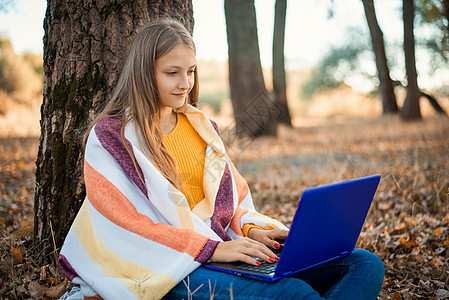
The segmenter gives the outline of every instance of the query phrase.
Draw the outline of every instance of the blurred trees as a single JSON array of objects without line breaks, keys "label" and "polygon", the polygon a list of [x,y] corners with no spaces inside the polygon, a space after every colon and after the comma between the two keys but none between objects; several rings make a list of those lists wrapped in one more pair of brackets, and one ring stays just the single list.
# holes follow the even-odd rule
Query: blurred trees
[{"label": "blurred trees", "polygon": [[[333,46],[328,53],[324,56],[313,70],[310,79],[303,86],[303,95],[310,96],[317,90],[321,88],[333,88],[355,75],[364,75],[365,78],[372,79],[373,85],[379,85],[379,93],[382,100],[383,114],[390,112],[398,112],[393,86],[402,85],[400,78],[391,79],[389,67],[393,67],[397,72],[400,67],[405,78],[407,91],[407,96],[401,109],[401,116],[406,120],[420,119],[419,97],[425,97],[438,113],[446,114],[435,98],[429,93],[419,89],[417,80],[418,74],[416,63],[415,48],[424,49],[429,58],[429,68],[427,72],[432,73],[439,69],[444,69],[449,61],[449,23],[448,16],[449,0],[403,0],[403,27],[404,37],[401,51],[394,43],[385,48],[383,33],[378,23],[375,11],[374,0],[362,0],[366,18],[371,37],[371,48],[364,43],[364,37],[356,38],[340,46]],[[373,49],[377,73],[377,81],[362,66],[364,54],[369,49]],[[405,63],[403,67],[397,63],[390,66],[387,62],[387,57],[386,53],[388,49],[395,54],[402,51]],[[418,28],[420,33],[425,32],[416,38],[413,30]],[[352,31],[349,35],[355,34]],[[335,14],[332,10],[331,15]]]},{"label": "blurred trees", "polygon": [[[312,70],[309,79],[303,84],[302,89],[303,94],[307,97],[311,97],[316,92],[321,89],[331,89],[340,86],[344,81],[344,80],[355,72],[359,71],[360,66],[359,61],[359,57],[366,51],[367,46],[363,44],[361,39],[353,39],[358,42],[349,43],[341,46],[331,47],[327,54],[323,56],[317,64]],[[352,35],[360,34],[360,32],[351,32]]]},{"label": "blurred trees", "polygon": [[425,47],[431,57],[431,65],[432,69],[444,68],[447,63],[449,63],[449,0],[415,0],[415,6],[416,22],[415,27],[423,27],[431,30],[433,34],[429,35],[429,34],[418,37],[418,45],[421,45]]},{"label": "blurred trees", "polygon": [[282,111],[278,118],[279,123],[292,127],[291,119],[287,101],[286,88],[286,80],[284,56],[285,34],[285,28],[287,5],[287,0],[276,0],[275,7],[274,33],[273,36],[272,71],[273,89],[275,100],[281,111]]},{"label": "blurred trees", "polygon": [[130,44],[137,31],[148,22],[160,16],[169,16],[183,21],[189,31],[193,32],[193,13],[191,0],[123,1],[64,1],[48,0],[44,24],[44,96],[42,108],[41,133],[38,156],[36,163],[35,223],[34,234],[37,250],[44,254],[52,251],[49,242],[53,233],[58,248],[61,244],[85,196],[85,191],[82,173],[83,161],[83,152],[82,139],[88,123],[110,98],[127,55]]},{"label": "blurred trees", "polygon": [[414,0],[403,0],[403,11],[404,45],[405,62],[407,85],[407,92],[405,101],[401,111],[401,116],[406,120],[420,119],[421,117],[419,99],[421,95],[418,85],[417,78],[415,51],[414,24]]},{"label": "blurred trees", "polygon": [[31,53],[27,53],[23,55],[16,54],[10,40],[5,38],[0,38],[0,97],[1,101],[0,110],[0,115],[3,115],[14,109],[29,107],[38,106],[42,98],[42,82],[43,78],[41,69],[42,63],[42,57]]},{"label": "blurred trees", "polygon": [[382,101],[383,114],[394,113],[398,113],[398,108],[394,91],[393,83],[390,77],[390,73],[386,55],[384,42],[383,33],[377,21],[374,3],[374,0],[362,0],[367,21],[371,37],[372,45],[375,58],[376,67],[379,80],[379,91]]},{"label": "blurred trees", "polygon": [[244,136],[257,137],[265,135],[275,136],[277,133],[277,123],[274,103],[266,89],[263,76],[260,58],[254,0],[225,0],[224,4],[225,8],[226,25],[228,46],[229,74],[230,89],[231,99],[233,106],[235,122],[235,134],[239,137]]}]

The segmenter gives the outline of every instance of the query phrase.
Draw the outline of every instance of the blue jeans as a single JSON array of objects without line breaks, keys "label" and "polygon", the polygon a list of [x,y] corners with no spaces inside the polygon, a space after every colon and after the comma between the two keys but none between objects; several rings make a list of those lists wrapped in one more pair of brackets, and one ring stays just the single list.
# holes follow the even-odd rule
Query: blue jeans
[{"label": "blue jeans", "polygon": [[355,249],[352,253],[344,257],[299,273],[291,277],[281,279],[271,283],[247,278],[199,267],[180,283],[171,290],[163,299],[191,299],[185,283],[189,285],[190,293],[194,292],[193,299],[211,299],[213,293],[213,300],[226,299],[244,300],[251,299],[342,299],[348,300],[376,299],[381,290],[385,271],[383,263],[377,256],[365,250]]}]

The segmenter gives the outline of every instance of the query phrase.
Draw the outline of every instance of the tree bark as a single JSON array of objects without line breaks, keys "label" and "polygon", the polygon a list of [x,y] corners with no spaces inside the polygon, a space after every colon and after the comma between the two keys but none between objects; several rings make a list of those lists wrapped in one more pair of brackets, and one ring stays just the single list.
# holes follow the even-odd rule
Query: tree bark
[{"label": "tree bark", "polygon": [[229,61],[229,70],[230,92],[234,111],[235,123],[235,133],[238,137],[243,136],[257,137],[265,135],[276,136],[276,117],[277,113],[273,101],[267,92],[264,81],[260,59],[255,9],[253,0],[225,0],[225,8]]},{"label": "tree bark", "polygon": [[82,138],[88,124],[94,116],[104,105],[111,95],[127,55],[130,44],[137,31],[151,20],[163,15],[183,20],[188,30],[192,33],[193,25],[193,14],[191,0],[152,1],[110,0],[90,1],[82,0],[70,1],[48,0],[44,24],[44,95],[41,110],[41,133],[38,156],[36,163],[35,221],[34,236],[38,251],[44,254],[53,250],[51,239],[53,233],[57,248],[61,246],[65,236],[85,196],[83,177],[83,155]]},{"label": "tree bark", "polygon": [[290,127],[292,127],[286,92],[286,80],[284,56],[285,34],[285,24],[286,18],[287,0],[276,0],[275,9],[274,34],[273,35],[273,61],[272,72],[273,86],[275,101],[281,110],[281,114],[278,118],[279,122]]},{"label": "tree bark", "polygon": [[405,61],[407,81],[407,93],[403,108],[402,107],[401,115],[404,120],[412,120],[421,119],[419,100],[420,96],[421,96],[417,81],[417,77],[415,53],[415,43],[413,30],[414,30],[414,0],[403,0],[403,14],[404,36],[404,45]]},{"label": "tree bark", "polygon": [[370,32],[373,49],[375,55],[375,59],[379,82],[379,92],[382,100],[383,114],[397,113],[398,109],[392,81],[390,76],[389,71],[384,42],[383,33],[378,23],[375,10],[374,1],[372,0],[362,0],[367,21]]}]

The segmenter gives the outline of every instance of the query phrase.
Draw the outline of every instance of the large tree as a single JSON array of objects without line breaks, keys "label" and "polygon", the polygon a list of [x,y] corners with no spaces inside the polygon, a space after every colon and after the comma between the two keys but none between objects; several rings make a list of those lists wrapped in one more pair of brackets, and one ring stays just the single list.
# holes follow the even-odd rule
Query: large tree
[{"label": "large tree", "polygon": [[275,100],[281,111],[281,113],[278,118],[279,122],[291,127],[292,126],[287,99],[286,90],[286,80],[284,56],[285,34],[285,28],[287,5],[287,0],[276,0],[275,9],[274,34],[273,35],[273,61],[272,72],[273,88]]},{"label": "large tree", "polygon": [[414,25],[414,0],[403,0],[403,17],[404,39],[404,44],[405,62],[407,82],[407,92],[405,101],[401,113],[402,119],[408,120],[421,119],[419,99],[421,95],[417,81],[417,76],[415,52]]},{"label": "large tree", "polygon": [[254,0],[225,0],[225,10],[227,33],[229,60],[229,77],[231,98],[233,106],[237,137],[244,136],[256,137],[264,135],[276,135],[276,119],[277,115],[273,100],[268,94],[265,85],[261,67]]},{"label": "large tree", "polygon": [[35,221],[34,238],[43,253],[48,252],[53,230],[56,247],[60,246],[85,196],[83,177],[83,152],[82,139],[88,123],[110,97],[118,78],[132,40],[137,31],[146,23],[161,16],[169,16],[182,20],[191,33],[193,28],[192,0],[155,0],[151,1],[137,0],[70,1],[48,0],[44,24],[44,95],[41,110],[41,133],[38,156],[36,163]]},{"label": "large tree", "polygon": [[382,100],[383,114],[396,113],[398,112],[398,108],[394,91],[394,87],[390,75],[386,54],[384,42],[383,33],[378,23],[375,10],[374,0],[362,0],[371,38],[372,45],[375,56],[375,60],[379,82],[379,92]]}]

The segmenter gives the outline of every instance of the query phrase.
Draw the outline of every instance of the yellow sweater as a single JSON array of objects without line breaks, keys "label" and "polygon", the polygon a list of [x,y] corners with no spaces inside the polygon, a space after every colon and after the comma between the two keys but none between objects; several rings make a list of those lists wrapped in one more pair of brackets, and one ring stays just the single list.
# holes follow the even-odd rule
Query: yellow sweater
[{"label": "yellow sweater", "polygon": [[[207,144],[200,136],[197,132],[191,125],[184,114],[178,112],[177,117],[177,123],[174,129],[167,135],[163,135],[163,142],[172,156],[176,164],[182,186],[182,190],[188,202],[190,209],[193,209],[204,197],[203,180],[205,160],[205,156]],[[243,233],[246,237],[250,229],[255,228],[264,229],[254,224],[245,224],[243,227]]]},{"label": "yellow sweater", "polygon": [[165,145],[175,161],[182,185],[182,191],[185,195],[191,209],[197,205],[204,197],[203,181],[203,177],[205,160],[205,156],[207,144],[200,136],[197,132],[191,125],[184,114],[178,113],[177,116],[177,123],[173,131],[168,134],[163,136],[163,141]]}]

